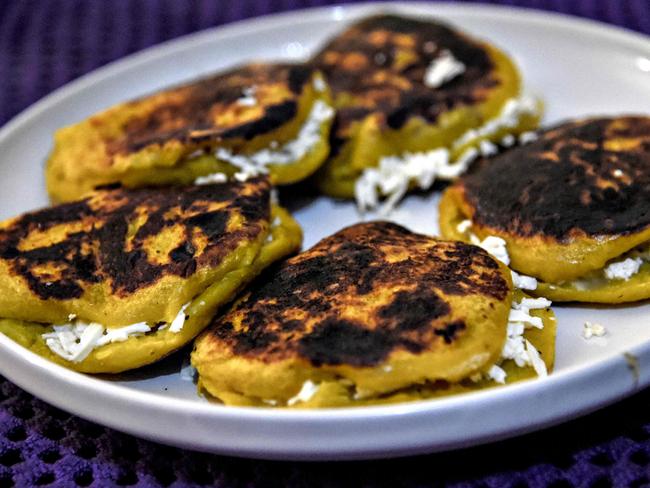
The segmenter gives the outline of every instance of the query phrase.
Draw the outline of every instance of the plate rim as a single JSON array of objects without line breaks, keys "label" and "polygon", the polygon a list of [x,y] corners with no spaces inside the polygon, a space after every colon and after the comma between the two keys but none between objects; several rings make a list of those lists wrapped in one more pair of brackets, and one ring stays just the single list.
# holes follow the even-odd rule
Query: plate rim
[{"label": "plate rim", "polygon": [[[438,399],[391,405],[310,410],[283,410],[259,407],[227,407],[188,399],[174,398],[138,390],[74,372],[40,357],[0,334],[0,350],[4,349],[9,355],[0,355],[0,372],[33,395],[66,410],[104,425],[109,425],[104,417],[71,408],[69,403],[55,394],[44,395],[31,386],[24,376],[10,370],[8,358],[22,360],[36,370],[49,372],[50,376],[74,389],[108,395],[114,400],[166,412],[210,417],[214,421],[251,420],[265,422],[329,425],[334,421],[348,422],[363,419],[383,420],[411,415],[433,414],[466,405],[470,396],[473,404],[494,405],[511,397],[527,397],[541,394],[556,385],[573,383],[579,379],[597,384],[609,373],[619,381],[617,393],[600,402],[591,402],[588,408],[592,410],[613,402],[650,384],[650,377],[635,377],[622,353],[614,353],[602,359],[572,366],[541,381],[529,381],[497,388]],[[24,126],[44,115],[51,109],[101,80],[106,80],[136,68],[140,64],[188,50],[197,45],[217,42],[219,38],[246,36],[251,31],[277,28],[298,17],[307,21],[320,19],[349,20],[374,12],[391,11],[406,13],[410,10],[429,9],[432,17],[448,14],[501,19],[514,16],[515,20],[546,24],[552,19],[555,28],[570,28],[629,48],[650,50],[650,37],[609,24],[564,14],[521,7],[430,2],[375,2],[362,4],[327,6],[265,15],[211,28],[157,44],[107,64],[68,83],[42,98],[12,119],[0,129],[0,146]],[[490,440],[538,428],[572,418],[584,412],[584,408],[574,408],[572,412],[521,427],[517,432],[489,433]],[[629,350],[639,361],[650,361],[650,340]],[[207,445],[186,446],[254,457],[255,451],[224,449]],[[278,455],[285,460],[300,457],[300,453],[286,455],[279,451],[261,455],[268,458]],[[336,452],[320,458],[313,450],[310,455],[320,459],[336,458]],[[142,432],[126,429],[130,433],[146,437]],[[162,442],[183,444],[165,437]],[[123,431],[119,424],[109,426]],[[344,458],[354,458],[349,452]],[[407,454],[407,447],[399,451]]]}]

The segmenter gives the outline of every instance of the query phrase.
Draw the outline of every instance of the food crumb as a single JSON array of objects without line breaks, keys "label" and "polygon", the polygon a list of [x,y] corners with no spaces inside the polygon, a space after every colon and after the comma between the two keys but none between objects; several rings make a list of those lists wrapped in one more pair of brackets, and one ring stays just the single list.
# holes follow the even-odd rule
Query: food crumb
[{"label": "food crumb", "polygon": [[593,337],[600,337],[605,336],[607,332],[606,328],[602,325],[597,323],[593,323],[588,321],[584,321],[582,335],[585,340],[589,340]]}]

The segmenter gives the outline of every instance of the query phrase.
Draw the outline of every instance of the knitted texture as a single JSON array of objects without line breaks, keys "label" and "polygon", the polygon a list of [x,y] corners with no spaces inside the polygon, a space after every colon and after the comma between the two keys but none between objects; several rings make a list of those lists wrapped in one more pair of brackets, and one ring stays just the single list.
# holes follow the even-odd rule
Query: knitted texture
[{"label": "knitted texture", "polygon": [[[569,487],[650,486],[650,391],[643,392],[630,399],[579,420],[538,433],[486,446],[448,453],[393,460],[346,463],[288,463],[233,459],[171,448],[135,438],[80,419],[47,405],[0,377],[0,486],[126,486],[315,487],[361,486],[365,487],[440,486],[469,487]],[[332,3],[326,0],[43,0],[17,0],[0,2],[0,124],[5,122],[32,103],[63,84],[106,63],[149,46],[191,32],[258,15]],[[488,3],[524,6],[587,17],[650,34],[650,0],[501,0]]]}]

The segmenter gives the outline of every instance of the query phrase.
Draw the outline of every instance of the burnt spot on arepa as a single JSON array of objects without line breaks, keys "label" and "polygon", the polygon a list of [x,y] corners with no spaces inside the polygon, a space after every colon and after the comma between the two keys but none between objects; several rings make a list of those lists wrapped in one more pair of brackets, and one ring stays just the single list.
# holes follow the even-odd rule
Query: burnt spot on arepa
[{"label": "burnt spot on arepa", "polygon": [[[67,300],[80,297],[92,284],[105,284],[111,293],[124,297],[156,283],[164,277],[170,275],[187,278],[198,270],[216,266],[231,252],[241,244],[255,239],[265,230],[269,217],[269,182],[262,177],[246,182],[199,186],[99,191],[83,200],[29,213],[11,221],[0,230],[0,258],[7,263],[14,278],[23,279],[35,295],[41,299]],[[231,226],[234,216],[243,216],[243,223]]]},{"label": "burnt spot on arepa", "polygon": [[216,319],[210,329],[214,340],[225,343],[235,354],[270,362],[297,355],[316,365],[332,365],[347,364],[360,367],[373,366],[383,361],[396,349],[418,354],[434,347],[449,347],[462,337],[466,328],[463,320],[451,319],[449,296],[483,295],[492,300],[505,300],[509,292],[509,285],[493,258],[480,248],[459,242],[439,241],[388,222],[371,222],[349,227],[323,240],[309,250],[267,270],[225,316]]},{"label": "burnt spot on arepa", "polygon": [[[275,130],[295,117],[298,109],[298,98],[312,75],[314,69],[308,66],[287,64],[251,64],[136,100],[130,103],[134,108],[144,104],[151,105],[143,114],[132,117],[123,127],[123,133],[113,140],[108,141],[107,148],[109,155],[130,154],[151,145],[162,144],[175,140],[185,144],[205,145],[229,139],[249,139]],[[252,116],[248,106],[236,102],[244,96],[244,90],[250,90],[255,99],[255,112]]]},{"label": "burnt spot on arepa", "polygon": [[[441,114],[463,105],[476,105],[484,100],[490,90],[501,82],[496,75],[493,63],[484,46],[440,22],[419,20],[392,15],[382,15],[367,18],[355,24],[333,39],[314,57],[313,64],[325,73],[334,96],[353,97],[353,102],[347,102],[337,109],[337,119],[332,136],[334,142],[344,139],[352,123],[374,113],[379,115],[379,123],[392,129],[399,129],[412,117],[420,117],[430,122],[435,122]],[[444,51],[448,51],[467,68],[462,75],[434,89],[423,84],[426,70]]]},{"label": "burnt spot on arepa", "polygon": [[498,155],[478,170],[461,181],[466,201],[474,209],[473,220],[479,224],[522,236],[544,235],[564,242],[576,232],[590,236],[609,235],[622,235],[640,231],[650,226],[650,119],[645,117],[619,117],[590,119],[565,123],[542,132],[536,141]]}]

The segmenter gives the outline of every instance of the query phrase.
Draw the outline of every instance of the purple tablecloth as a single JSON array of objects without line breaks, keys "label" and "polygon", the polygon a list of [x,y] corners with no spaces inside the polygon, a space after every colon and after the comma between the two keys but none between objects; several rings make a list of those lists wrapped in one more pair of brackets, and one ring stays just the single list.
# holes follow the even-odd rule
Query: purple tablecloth
[{"label": "purple tablecloth", "polygon": [[[288,463],[241,460],[184,451],[140,440],[85,421],[47,405],[0,377],[0,486],[194,486],[245,487],[280,486],[301,487],[374,486],[391,487],[405,486],[568,487],[650,486],[650,391],[645,391],[621,403],[571,423],[509,441],[463,451],[387,461],[344,463]],[[45,0],[39,1],[16,0],[0,2],[0,124],[46,94],[69,81],[108,62],[138,50],[187,33],[262,14],[333,3],[328,0],[112,0]],[[533,7],[592,18],[650,34],[650,0],[501,0],[488,3]]]}]

